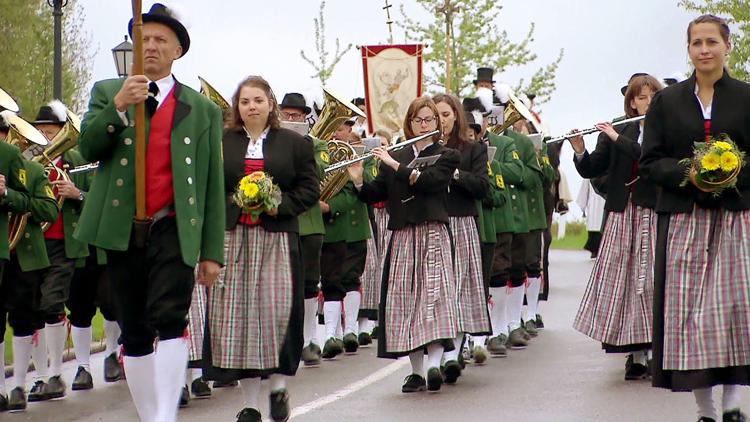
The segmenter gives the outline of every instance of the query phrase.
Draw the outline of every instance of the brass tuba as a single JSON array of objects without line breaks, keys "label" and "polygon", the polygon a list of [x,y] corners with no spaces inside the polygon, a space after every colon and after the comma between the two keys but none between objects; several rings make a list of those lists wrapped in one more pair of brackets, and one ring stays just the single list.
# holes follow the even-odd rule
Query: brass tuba
[{"label": "brass tuba", "polygon": [[[323,88],[325,99],[325,105],[317,121],[310,131],[310,136],[324,140],[330,140],[327,145],[331,164],[348,160],[354,157],[356,151],[347,143],[330,139],[341,124],[353,116],[367,117],[360,109],[349,102]],[[326,173],[325,177],[321,182],[320,189],[321,193],[320,200],[326,202],[340,191],[349,180],[348,172],[344,167],[343,169]]]},{"label": "brass tuba", "polygon": [[202,77],[198,76],[201,86],[200,92],[214,103],[219,106],[223,113],[227,113],[231,108],[229,102],[212,86],[204,79]]},{"label": "brass tuba", "polygon": [[[53,164],[56,159],[72,148],[76,147],[78,138],[80,134],[80,127],[81,123],[80,118],[69,110],[66,110],[67,116],[67,121],[55,137],[50,142],[49,146],[40,154],[31,159],[39,163],[44,167],[46,176],[52,181],[65,180],[70,182],[70,176],[66,170],[58,168]],[[56,196],[58,207],[62,207],[65,198],[58,195],[56,189],[53,189]],[[47,230],[51,224],[50,222],[45,222],[41,224],[43,232]],[[49,177],[54,174],[54,179]]]},{"label": "brass tuba", "polygon": [[497,135],[499,135],[519,120],[524,119],[536,124],[535,120],[532,114],[529,110],[513,93],[508,92],[509,99],[503,110],[503,116],[504,118],[502,123],[498,123],[487,127],[487,131]]},{"label": "brass tuba", "polygon": [[[9,127],[8,135],[4,141],[19,148],[25,158],[29,158],[33,156],[34,151],[39,151],[49,144],[44,135],[24,119],[9,111],[4,111],[2,115]],[[15,248],[21,237],[25,229],[28,219],[28,213],[23,214],[11,214],[9,221],[9,249]]]}]

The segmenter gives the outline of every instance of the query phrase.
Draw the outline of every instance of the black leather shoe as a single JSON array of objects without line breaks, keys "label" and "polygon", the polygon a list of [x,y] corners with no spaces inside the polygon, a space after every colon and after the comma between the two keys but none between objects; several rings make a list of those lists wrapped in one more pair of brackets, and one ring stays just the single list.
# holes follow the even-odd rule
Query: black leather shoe
[{"label": "black leather shoe", "polygon": [[324,345],[324,347],[321,355],[323,359],[332,359],[343,352],[343,346],[334,338],[329,338]]},{"label": "black leather shoe", "polygon": [[311,343],[302,349],[302,358],[304,365],[308,367],[319,366],[321,357],[321,352],[319,347],[313,343]]},{"label": "black leather shoe", "polygon": [[104,359],[104,378],[105,382],[116,382],[124,378],[124,374],[121,366],[117,357],[116,353],[112,353]]},{"label": "black leather shoe", "polygon": [[357,336],[353,333],[348,333],[343,337],[344,349],[347,354],[353,354],[357,352],[359,345]]},{"label": "black leather shoe", "polygon": [[50,398],[47,392],[48,386],[43,380],[39,380],[34,383],[28,395],[28,402],[37,402],[49,400]]},{"label": "black leather shoe", "polygon": [[422,391],[426,391],[426,383],[425,379],[421,376],[417,374],[411,374],[406,377],[403,385],[402,386],[402,393],[410,393]]},{"label": "black leather shoe", "polygon": [[722,420],[724,422],[746,422],[746,417],[739,409],[723,413]]},{"label": "black leather shoe", "polygon": [[93,380],[91,375],[83,366],[79,366],[71,387],[75,391],[82,390],[86,390],[93,389]]},{"label": "black leather shoe", "polygon": [[706,417],[702,417],[696,422],[716,422],[715,419],[710,418]]},{"label": "black leather shoe", "polygon": [[640,380],[644,379],[648,377],[648,370],[647,366],[642,364],[636,363],[632,363],[626,371],[625,376],[625,380]]},{"label": "black leather shoe", "polygon": [[197,378],[191,382],[191,392],[194,397],[198,399],[204,399],[212,397],[212,391],[207,382],[201,378]]},{"label": "black leather shoe", "polygon": [[260,413],[257,409],[249,408],[244,408],[236,415],[237,419],[237,422],[262,422],[262,418]]},{"label": "black leather shoe", "polygon": [[187,385],[186,385],[184,386],[183,386],[179,400],[179,408],[184,408],[188,406],[190,399],[190,394]]},{"label": "black leather shoe", "polygon": [[543,320],[540,314],[536,314],[536,316],[535,321],[537,330],[541,330],[545,328],[544,325]]},{"label": "black leather shoe", "polygon": [[0,412],[9,410],[8,409],[8,399],[4,394],[0,394]]},{"label": "black leather shoe", "polygon": [[369,333],[363,332],[359,334],[358,338],[358,342],[360,347],[366,347],[372,344],[372,339]]},{"label": "black leather shoe", "polygon": [[439,368],[433,367],[428,370],[427,377],[427,390],[430,392],[435,392],[440,390],[443,382],[443,378]]},{"label": "black leather shoe", "polygon": [[66,394],[66,386],[60,375],[57,375],[49,378],[47,385],[47,394],[50,399],[58,399],[64,397]]},{"label": "black leather shoe", "polygon": [[282,389],[282,390],[271,392],[269,396],[271,417],[274,422],[284,422],[288,421],[290,416],[289,397],[286,389]]},{"label": "black leather shoe", "polygon": [[214,381],[213,386],[213,388],[233,388],[238,386],[239,384],[237,380],[233,380],[235,381],[224,382],[218,381]]},{"label": "black leather shoe", "polygon": [[371,338],[374,339],[378,339],[379,331],[379,326],[374,326],[371,333]]},{"label": "black leather shoe", "polygon": [[461,367],[458,361],[454,360],[450,360],[445,363],[444,373],[445,375],[445,384],[455,384],[457,380],[461,375]]},{"label": "black leather shoe", "polygon": [[8,402],[7,409],[12,412],[17,412],[26,410],[27,404],[26,393],[22,388],[16,387],[10,392]]}]

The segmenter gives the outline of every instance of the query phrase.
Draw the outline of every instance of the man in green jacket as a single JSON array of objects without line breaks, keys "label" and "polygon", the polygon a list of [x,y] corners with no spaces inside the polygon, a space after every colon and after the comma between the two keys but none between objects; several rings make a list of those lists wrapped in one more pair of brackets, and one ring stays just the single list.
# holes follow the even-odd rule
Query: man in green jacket
[{"label": "man in green jacket", "polygon": [[[34,335],[40,325],[44,326],[44,315],[41,311],[39,293],[51,264],[47,251],[45,239],[41,226],[42,222],[56,219],[59,212],[58,205],[42,166],[36,162],[24,161],[24,168],[26,181],[30,195],[25,211],[29,213],[26,224],[3,277],[0,298],[0,303],[5,305],[0,323],[0,335],[4,336],[6,310],[9,324],[13,330],[14,377],[15,388],[10,392],[7,404],[7,410],[17,411],[26,410],[27,398],[25,391],[27,370],[32,353]],[[21,209],[11,207],[10,211],[17,215],[23,213]],[[34,384],[36,391],[44,393],[46,389]],[[4,398],[0,394],[0,410]]]},{"label": "man in green jacket", "polygon": [[[143,17],[144,75],[134,75],[124,79],[99,81],[94,85],[88,111],[83,119],[79,148],[84,160],[100,162],[75,235],[80,240],[106,250],[108,271],[118,310],[128,387],[141,420],[174,420],[188,362],[188,346],[184,337],[194,281],[210,286],[215,282],[224,259],[225,195],[221,147],[223,123],[220,109],[204,96],[175,80],[172,71],[172,64],[189,50],[190,40],[187,30],[163,5],[156,3]],[[132,125],[136,103],[145,103],[147,111],[146,131],[148,139],[146,157],[146,210],[152,221],[145,246],[141,247],[132,242],[133,220],[135,212],[135,129]],[[159,336],[158,350],[154,353],[154,341]]]},{"label": "man in green jacket", "polygon": [[[77,226],[84,195],[83,191],[86,187],[76,185],[73,179],[62,177],[64,167],[74,167],[85,163],[76,151],[68,150],[63,156],[51,157],[53,161],[49,163],[51,184],[57,192],[57,197],[64,201],[59,215],[47,222],[44,234],[47,252],[51,265],[43,271],[40,308],[44,322],[38,327],[37,338],[32,354],[32,359],[36,369],[36,377],[34,385],[29,394],[29,401],[36,402],[63,397],[66,393],[66,383],[61,379],[63,356],[67,334],[65,325],[66,313],[65,309],[77,260],[88,256],[88,245],[74,238],[73,233]],[[57,99],[39,109],[36,119],[31,123],[50,140],[50,148],[54,142],[66,142],[56,138],[68,120],[66,107]],[[79,386],[91,384],[91,376],[89,371],[82,367],[73,383]],[[81,342],[80,330],[73,328],[74,342]],[[90,344],[91,335],[90,330],[88,342]]]}]

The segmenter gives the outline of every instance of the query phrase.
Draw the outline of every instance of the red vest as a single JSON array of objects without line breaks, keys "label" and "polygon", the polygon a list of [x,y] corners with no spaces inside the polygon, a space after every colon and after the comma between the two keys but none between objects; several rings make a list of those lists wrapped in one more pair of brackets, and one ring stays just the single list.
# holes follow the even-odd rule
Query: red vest
[{"label": "red vest", "polygon": [[[245,175],[248,175],[256,171],[264,171],[264,159],[245,159]],[[260,215],[256,220],[249,214],[243,213],[239,219],[239,223],[252,226],[260,224]]]},{"label": "red vest", "polygon": [[[63,214],[61,210],[56,220],[44,233],[44,239],[65,240]],[[58,158],[54,163],[56,167],[50,172],[49,179],[54,181],[57,177],[56,170],[61,167],[62,163],[62,159]],[[57,188],[53,188],[53,192],[57,195]]]},{"label": "red vest", "polygon": [[147,215],[151,216],[158,211],[174,203],[173,177],[171,163],[171,135],[176,103],[173,88],[153,115],[151,121],[146,156],[146,207]]}]

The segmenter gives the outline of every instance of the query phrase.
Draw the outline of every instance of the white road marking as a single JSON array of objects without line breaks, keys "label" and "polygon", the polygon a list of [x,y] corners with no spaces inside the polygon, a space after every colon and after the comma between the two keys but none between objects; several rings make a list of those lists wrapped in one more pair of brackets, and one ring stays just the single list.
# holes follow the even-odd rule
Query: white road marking
[{"label": "white road marking", "polygon": [[350,384],[326,396],[321,397],[317,399],[292,409],[291,415],[291,419],[305,414],[341,399],[368,386],[377,382],[385,378],[409,364],[409,358],[402,358],[386,366],[372,374],[360,380]]}]

